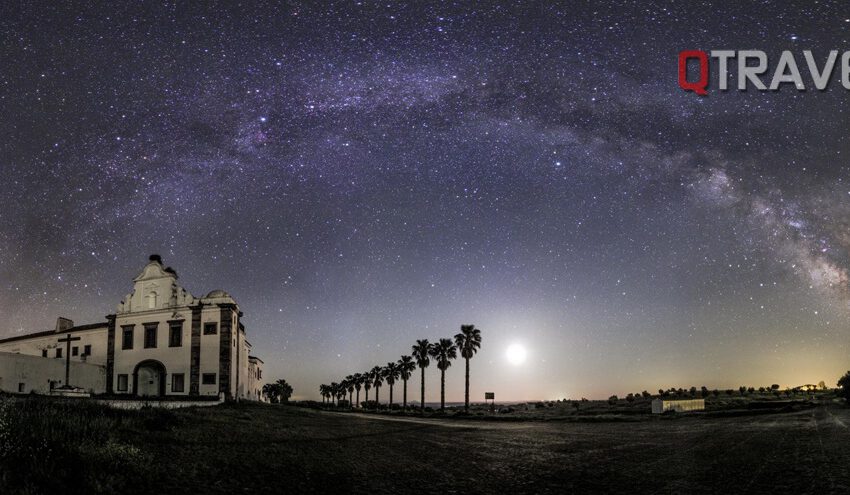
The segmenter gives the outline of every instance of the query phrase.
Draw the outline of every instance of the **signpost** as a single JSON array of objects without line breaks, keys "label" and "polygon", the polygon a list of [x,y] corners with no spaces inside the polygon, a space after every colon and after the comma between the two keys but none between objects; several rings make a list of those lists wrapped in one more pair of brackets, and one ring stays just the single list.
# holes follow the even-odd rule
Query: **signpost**
[{"label": "signpost", "polygon": [[71,348],[71,342],[81,340],[81,337],[72,337],[70,333],[64,338],[58,339],[58,342],[65,342],[66,344],[65,360],[66,360],[65,378],[65,382],[62,388],[71,388],[69,381],[70,362]]},{"label": "signpost", "polygon": [[489,400],[490,402],[490,408],[491,412],[495,410],[495,393],[493,392],[485,392],[485,402]]}]

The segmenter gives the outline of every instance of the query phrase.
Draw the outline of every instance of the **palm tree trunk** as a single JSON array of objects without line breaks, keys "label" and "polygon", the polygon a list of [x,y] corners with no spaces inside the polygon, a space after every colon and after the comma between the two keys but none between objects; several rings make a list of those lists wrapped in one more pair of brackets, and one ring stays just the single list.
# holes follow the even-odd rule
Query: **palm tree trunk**
[{"label": "palm tree trunk", "polygon": [[352,407],[352,403],[353,393],[351,390],[349,393],[349,406],[350,410]]},{"label": "palm tree trunk", "polygon": [[425,402],[424,398],[425,392],[425,368],[423,367],[419,369],[421,369],[421,399],[420,408],[423,415],[424,415]]},{"label": "palm tree trunk", "polygon": [[393,397],[393,391],[394,385],[392,384],[390,384],[390,388],[389,403],[390,409],[392,409]]},{"label": "palm tree trunk", "polygon": [[469,412],[469,358],[466,358],[465,383],[465,412]]},{"label": "palm tree trunk", "polygon": [[376,392],[375,395],[376,409],[378,409],[379,405],[379,394],[380,386],[376,386],[375,388]]},{"label": "palm tree trunk", "polygon": [[358,408],[360,403],[359,399],[359,396],[360,390],[358,389],[356,393],[356,400]]},{"label": "palm tree trunk", "polygon": [[445,404],[445,370],[441,370],[441,410],[444,410]]},{"label": "palm tree trunk", "polygon": [[369,388],[365,389],[365,401],[367,404],[367,408],[368,406],[369,398],[368,400],[369,394]]},{"label": "palm tree trunk", "polygon": [[403,379],[403,410],[406,410],[407,396],[407,379]]}]

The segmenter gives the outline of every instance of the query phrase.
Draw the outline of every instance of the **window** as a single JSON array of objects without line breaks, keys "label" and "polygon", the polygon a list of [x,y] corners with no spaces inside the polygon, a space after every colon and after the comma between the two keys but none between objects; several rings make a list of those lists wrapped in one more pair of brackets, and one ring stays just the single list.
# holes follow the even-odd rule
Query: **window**
[{"label": "window", "polygon": [[84,355],[89,356],[91,355],[91,345],[85,345],[84,348]]},{"label": "window", "polygon": [[204,329],[203,334],[206,335],[213,335],[217,334],[217,323],[205,323],[204,325]]},{"label": "window", "polygon": [[157,328],[158,324],[153,323],[151,324],[144,324],[144,348],[157,348]]},{"label": "window", "polygon": [[79,354],[79,347],[77,346],[73,346],[72,349],[72,356],[78,356]]},{"label": "window", "polygon": [[122,326],[122,349],[126,350],[133,349],[134,341],[134,328],[133,324],[128,326]]},{"label": "window", "polygon": [[151,292],[148,296],[148,308],[150,309],[154,309],[156,308],[157,300],[157,293],[155,292]]},{"label": "window", "polygon": [[48,351],[47,349],[43,349],[42,352],[42,357],[48,357]]},{"label": "window", "polygon": [[55,357],[58,358],[62,358],[62,348],[58,347],[55,350]]},{"label": "window", "polygon": [[170,322],[169,347],[182,347],[183,322]]},{"label": "window", "polygon": [[184,374],[172,374],[172,392],[184,392]]},{"label": "window", "polygon": [[118,378],[117,385],[117,390],[120,392],[124,392],[128,391],[128,375],[126,374],[119,374],[117,378]]},{"label": "window", "polygon": [[216,384],[216,374],[214,373],[204,373],[202,376],[202,384],[207,385],[212,385]]},{"label": "window", "polygon": [[18,387],[18,392],[20,393],[24,393],[25,391],[25,383],[21,382],[19,382]]}]

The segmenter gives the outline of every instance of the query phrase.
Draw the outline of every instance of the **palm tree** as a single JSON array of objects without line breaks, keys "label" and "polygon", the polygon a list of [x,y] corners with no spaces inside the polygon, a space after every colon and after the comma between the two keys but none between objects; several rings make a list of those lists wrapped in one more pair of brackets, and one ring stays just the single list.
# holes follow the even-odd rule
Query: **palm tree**
[{"label": "palm tree", "polygon": [[323,402],[323,406],[327,405],[326,404],[327,394],[327,387],[329,387],[325,384],[321,384],[319,387],[319,391],[321,396],[322,396]]},{"label": "palm tree", "polygon": [[407,398],[407,382],[416,368],[416,364],[411,356],[403,355],[398,362],[401,377],[403,381],[403,410],[406,410]]},{"label": "palm tree", "polygon": [[337,392],[337,405],[339,408],[340,404],[340,400],[344,400],[346,396],[347,392],[347,383],[343,380],[339,385],[338,383]]},{"label": "palm tree", "polygon": [[354,379],[354,375],[348,375],[345,380],[347,391],[348,389],[348,394],[349,408],[353,407],[352,406],[352,400],[355,387]]},{"label": "palm tree", "polygon": [[378,366],[374,366],[370,373],[370,377],[373,383],[375,390],[375,395],[376,409],[379,409],[380,402],[379,401],[379,391],[383,381],[382,368]]},{"label": "palm tree", "polygon": [[363,376],[359,373],[355,373],[353,376],[353,380],[354,386],[356,390],[356,404],[358,408],[360,406],[359,395],[361,388],[363,384]]},{"label": "palm tree", "polygon": [[329,387],[329,393],[331,394],[332,404],[334,406],[336,406],[336,399],[338,394],[339,384],[336,382],[332,382]]},{"label": "palm tree", "polygon": [[383,374],[386,381],[390,386],[390,391],[389,406],[392,410],[393,400],[393,386],[395,382],[399,377],[400,372],[398,364],[395,362],[389,362],[383,370]]},{"label": "palm tree", "polygon": [[426,339],[417,340],[416,344],[412,346],[412,355],[421,371],[421,398],[420,407],[422,414],[424,414],[425,402],[425,369],[430,365],[430,342]]},{"label": "palm tree", "polygon": [[461,325],[461,332],[454,336],[454,341],[457,347],[460,351],[461,357],[465,358],[465,411],[468,412],[469,408],[469,361],[480,348],[482,339],[480,330],[473,325]]},{"label": "palm tree", "polygon": [[457,348],[451,339],[441,338],[438,342],[431,345],[430,354],[435,360],[439,369],[441,370],[441,410],[445,409],[445,370],[452,365],[450,361],[457,358]]},{"label": "palm tree", "polygon": [[366,394],[365,398],[365,402],[368,408],[369,398],[369,391],[372,386],[371,375],[372,377],[371,370],[362,374],[363,384]]}]

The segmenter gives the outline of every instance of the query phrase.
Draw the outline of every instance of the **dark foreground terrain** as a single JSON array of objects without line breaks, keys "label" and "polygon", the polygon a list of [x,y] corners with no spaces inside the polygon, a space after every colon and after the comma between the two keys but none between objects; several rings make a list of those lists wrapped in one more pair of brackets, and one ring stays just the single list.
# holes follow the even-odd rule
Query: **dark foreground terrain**
[{"label": "dark foreground terrain", "polygon": [[850,489],[850,409],[837,404],[787,412],[723,417],[647,417],[626,421],[586,422],[497,422],[456,419],[422,419],[326,412],[282,406],[243,405],[168,411],[118,411],[79,402],[54,402],[42,399],[0,400],[0,493],[313,493],[568,493],[847,493]]}]

